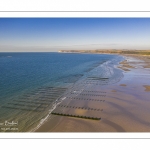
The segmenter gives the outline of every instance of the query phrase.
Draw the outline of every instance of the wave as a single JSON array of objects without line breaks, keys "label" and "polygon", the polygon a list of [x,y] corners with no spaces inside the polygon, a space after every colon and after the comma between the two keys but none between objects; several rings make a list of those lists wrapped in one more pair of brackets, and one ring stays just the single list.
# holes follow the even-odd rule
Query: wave
[{"label": "wave", "polygon": [[[33,132],[37,130],[39,128],[49,119],[50,119],[51,115],[51,112],[55,109],[57,105],[58,105],[63,101],[61,101],[57,103],[58,98],[53,104],[51,108],[50,108],[48,113],[45,118],[41,119],[40,123],[34,128],[29,131],[29,132]],[[62,98],[62,100],[63,100],[63,99]]]}]

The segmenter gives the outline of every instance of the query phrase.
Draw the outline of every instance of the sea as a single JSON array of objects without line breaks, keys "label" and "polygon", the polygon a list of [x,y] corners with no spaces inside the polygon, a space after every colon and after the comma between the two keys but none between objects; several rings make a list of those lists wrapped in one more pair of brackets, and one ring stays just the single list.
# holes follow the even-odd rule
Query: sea
[{"label": "sea", "polygon": [[67,93],[68,89],[70,89],[76,85],[81,81],[92,73],[97,74],[97,77],[106,77],[108,74],[108,66],[113,69],[109,75],[113,82],[116,81],[122,77],[121,71],[113,66],[120,64],[118,63],[124,59],[122,56],[109,54],[100,54],[62,53],[54,52],[22,53],[15,52],[13,53],[0,53],[0,132],[30,132],[34,131],[47,120],[50,115],[51,111],[55,108],[61,97]]}]

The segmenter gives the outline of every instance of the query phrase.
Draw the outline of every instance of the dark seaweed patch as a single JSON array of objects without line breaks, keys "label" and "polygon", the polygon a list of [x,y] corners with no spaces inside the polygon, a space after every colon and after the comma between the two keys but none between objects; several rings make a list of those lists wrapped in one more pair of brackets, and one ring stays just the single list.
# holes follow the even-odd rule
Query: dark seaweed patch
[{"label": "dark seaweed patch", "polygon": [[91,101],[104,102],[106,100],[103,100],[91,99],[80,98],[72,97],[65,97],[69,99],[80,100],[84,100]]},{"label": "dark seaweed patch", "polygon": [[87,110],[88,108],[88,110],[97,111],[102,111],[102,109],[98,109],[86,107],[80,107],[74,106],[62,105],[61,106],[59,105],[56,107],[60,107],[71,108],[79,109],[83,109]]},{"label": "dark seaweed patch", "polygon": [[53,112],[50,114],[63,116],[74,117],[86,119],[99,120],[102,118],[96,117],[85,116],[79,115],[74,115],[70,114],[60,113]]}]

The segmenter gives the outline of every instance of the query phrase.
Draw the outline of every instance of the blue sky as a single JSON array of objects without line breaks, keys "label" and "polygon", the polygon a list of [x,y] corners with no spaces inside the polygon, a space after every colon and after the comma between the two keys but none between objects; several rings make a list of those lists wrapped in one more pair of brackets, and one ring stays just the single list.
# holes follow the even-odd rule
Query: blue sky
[{"label": "blue sky", "polygon": [[0,52],[15,51],[57,51],[63,49],[124,49],[150,49],[150,18],[0,18]]}]

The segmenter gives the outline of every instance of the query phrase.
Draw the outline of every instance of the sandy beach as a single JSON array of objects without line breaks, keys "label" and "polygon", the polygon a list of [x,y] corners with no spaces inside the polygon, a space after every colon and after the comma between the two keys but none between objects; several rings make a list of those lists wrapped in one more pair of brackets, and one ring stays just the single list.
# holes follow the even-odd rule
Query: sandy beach
[{"label": "sandy beach", "polygon": [[[114,66],[123,71],[123,75],[118,82],[110,83],[107,78],[90,77],[86,82],[86,86],[81,83],[77,86],[70,90],[69,94],[63,97],[63,101],[59,104],[57,106],[44,124],[35,131],[38,132],[150,132],[150,69],[150,56],[134,55],[124,55],[125,60],[121,62],[118,66]],[[98,80],[100,82],[94,82]],[[101,84],[95,84],[97,83],[103,83]]]}]

